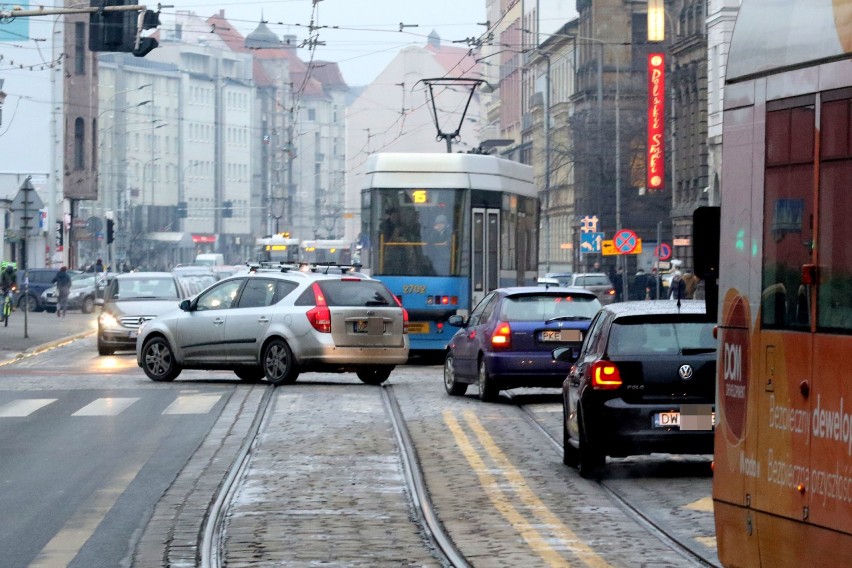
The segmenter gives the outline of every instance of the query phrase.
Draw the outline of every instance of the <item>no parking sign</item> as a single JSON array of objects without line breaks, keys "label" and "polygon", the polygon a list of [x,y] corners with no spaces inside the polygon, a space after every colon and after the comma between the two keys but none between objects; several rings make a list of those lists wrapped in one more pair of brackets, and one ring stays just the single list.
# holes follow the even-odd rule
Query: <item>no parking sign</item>
[{"label": "no parking sign", "polygon": [[672,255],[672,247],[667,243],[662,243],[655,247],[654,255],[660,260],[666,261],[670,259]]}]

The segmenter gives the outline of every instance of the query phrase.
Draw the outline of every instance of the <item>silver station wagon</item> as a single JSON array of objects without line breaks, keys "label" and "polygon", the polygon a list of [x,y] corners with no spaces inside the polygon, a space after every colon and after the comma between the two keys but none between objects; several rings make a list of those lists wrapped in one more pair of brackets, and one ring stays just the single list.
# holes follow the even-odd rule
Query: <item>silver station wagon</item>
[{"label": "silver station wagon", "polygon": [[194,298],[182,301],[178,309],[145,323],[140,330],[136,345],[137,363],[154,382],[174,380],[183,369],[232,369],[241,380],[252,382],[266,379],[276,386],[295,382],[300,373],[309,371],[354,372],[363,383],[380,384],[386,380],[396,365],[408,362],[409,346],[407,313],[395,296],[379,281],[338,267],[300,268],[287,265],[278,267],[252,266],[248,272],[230,277],[218,282]]}]

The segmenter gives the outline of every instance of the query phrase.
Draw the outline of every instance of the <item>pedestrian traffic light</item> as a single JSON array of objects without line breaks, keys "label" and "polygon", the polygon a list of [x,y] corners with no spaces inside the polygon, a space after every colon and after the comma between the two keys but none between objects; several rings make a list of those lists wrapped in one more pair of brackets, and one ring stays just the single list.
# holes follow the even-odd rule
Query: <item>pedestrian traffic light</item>
[{"label": "pedestrian traffic light", "polygon": [[223,203],[222,218],[229,218],[233,217],[233,206],[232,201],[225,201]]},{"label": "pedestrian traffic light", "polygon": [[107,219],[106,224],[106,236],[107,244],[112,244],[114,241],[114,220],[110,219]]},{"label": "pedestrian traffic light", "polygon": [[187,218],[188,214],[187,207],[187,202],[182,201],[177,203],[177,218]]}]

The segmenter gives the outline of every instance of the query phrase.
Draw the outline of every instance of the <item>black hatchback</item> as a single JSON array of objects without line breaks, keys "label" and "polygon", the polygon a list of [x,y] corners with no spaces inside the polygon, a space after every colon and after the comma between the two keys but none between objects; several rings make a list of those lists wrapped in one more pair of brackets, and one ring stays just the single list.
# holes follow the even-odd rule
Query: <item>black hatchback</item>
[{"label": "black hatchback", "polygon": [[[606,463],[606,456],[620,457],[651,453],[712,454],[717,342],[713,335],[714,323],[707,320],[704,301],[649,301],[618,303],[603,307],[593,321],[576,360],[563,384],[563,410],[564,464],[578,467],[582,476],[591,477],[600,474]],[[576,354],[564,348],[553,351],[554,359],[572,360]]]}]

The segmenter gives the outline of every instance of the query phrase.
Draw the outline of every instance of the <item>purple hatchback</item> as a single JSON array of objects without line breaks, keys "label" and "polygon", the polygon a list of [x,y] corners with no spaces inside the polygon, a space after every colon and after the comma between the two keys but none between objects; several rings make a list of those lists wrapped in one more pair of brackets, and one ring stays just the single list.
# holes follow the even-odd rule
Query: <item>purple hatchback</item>
[{"label": "purple hatchback", "polygon": [[450,340],[444,364],[444,387],[450,395],[459,396],[465,393],[469,384],[478,384],[480,400],[495,401],[500,390],[524,387],[560,387],[572,365],[552,359],[552,351],[557,347],[573,347],[579,350],[591,320],[603,306],[592,291],[582,289],[557,287],[543,288],[539,286],[496,289],[488,294],[474,309],[466,320],[460,316],[451,316],[447,323],[460,328]]}]

